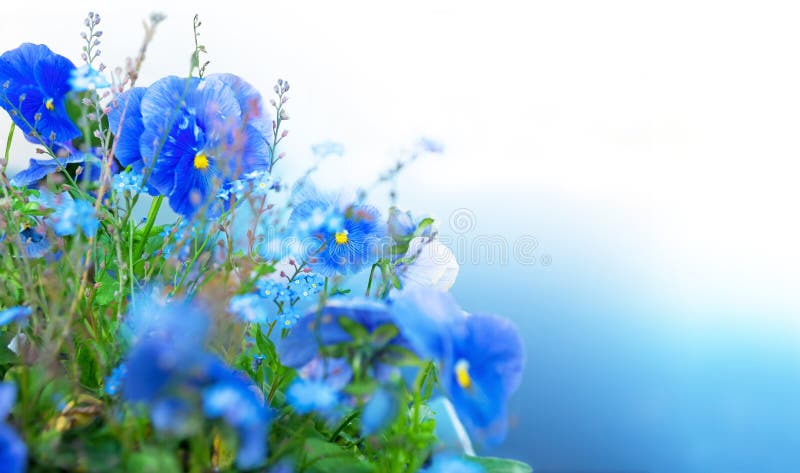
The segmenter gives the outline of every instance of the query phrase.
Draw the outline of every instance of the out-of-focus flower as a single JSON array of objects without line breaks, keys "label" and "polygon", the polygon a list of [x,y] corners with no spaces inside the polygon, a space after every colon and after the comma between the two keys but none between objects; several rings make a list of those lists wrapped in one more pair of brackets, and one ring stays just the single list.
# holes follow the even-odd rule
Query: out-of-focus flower
[{"label": "out-of-focus flower", "polygon": [[12,473],[22,473],[26,470],[27,460],[27,447],[17,434],[5,421],[16,399],[16,386],[8,382],[0,382],[0,464],[3,472]]},{"label": "out-of-focus flower", "polygon": [[54,233],[59,236],[74,235],[80,228],[86,236],[91,237],[95,235],[99,226],[94,207],[90,202],[82,199],[72,199],[65,193],[60,196],[60,201],[57,205],[55,211],[50,217]]},{"label": "out-of-focus flower", "polygon": [[[205,350],[208,320],[194,305],[186,302],[168,301],[158,297],[158,292],[154,291],[150,296],[139,301],[130,324],[132,334],[127,337],[135,342],[124,362],[125,372],[122,381],[121,392],[123,399],[132,402],[141,402],[149,405],[151,418],[156,429],[181,436],[191,434],[199,425],[198,417],[203,416],[210,419],[219,419],[236,431],[238,439],[237,464],[240,468],[252,468],[262,463],[266,457],[268,428],[271,415],[257,389],[240,374],[227,367],[219,358]],[[158,314],[148,313],[160,309]]]},{"label": "out-of-focus flower", "polygon": [[229,302],[228,311],[243,320],[241,321],[262,324],[270,323],[270,315],[271,311],[265,300],[257,294],[251,293],[247,294],[233,296]]},{"label": "out-of-focus flower", "polygon": [[267,453],[267,438],[270,413],[264,406],[264,402],[255,386],[230,370],[216,377],[214,384],[203,391],[203,410],[206,416],[211,419],[220,418],[228,425],[236,430],[239,438],[239,448],[237,454],[237,463],[239,467],[244,469],[256,467],[264,461]]},{"label": "out-of-focus flower", "polygon": [[429,153],[440,154],[444,152],[444,145],[440,142],[428,137],[421,137],[417,143],[417,147],[421,150]]},{"label": "out-of-focus flower", "polygon": [[304,414],[314,411],[323,413],[327,413],[336,407],[340,403],[339,392],[323,380],[306,380],[298,377],[288,389],[286,394],[288,403],[299,413]]},{"label": "out-of-focus flower", "polygon": [[25,43],[17,48],[3,53],[0,57],[0,106],[8,112],[16,125],[24,132],[26,139],[34,143],[41,142],[34,135],[38,135],[44,143],[66,142],[80,135],[80,131],[68,116],[66,108],[66,97],[70,89],[69,78],[75,67],[68,59],[51,51],[47,46]]},{"label": "out-of-focus flower", "polygon": [[448,454],[435,455],[432,460],[430,466],[421,470],[420,473],[483,473],[484,469],[478,464],[466,458]]},{"label": "out-of-focus flower", "polygon": [[422,358],[439,360],[442,386],[453,404],[460,418],[472,433],[489,443],[496,443],[504,439],[507,429],[507,401],[519,385],[525,361],[524,348],[516,327],[507,319],[493,315],[477,314],[468,315],[459,308],[449,294],[431,289],[418,289],[403,293],[393,301],[392,310],[395,320],[401,331]]},{"label": "out-of-focus flower", "polygon": [[120,130],[117,146],[117,157],[124,166],[132,165],[134,170],[151,169],[148,183],[153,193],[167,196],[172,209],[185,216],[192,216],[222,189],[226,188],[241,176],[256,171],[269,169],[268,119],[263,112],[260,96],[251,86],[238,77],[228,74],[214,74],[203,79],[193,78],[183,79],[173,76],[163,78],[145,90],[133,89],[117,98],[117,108],[109,114],[109,123],[113,132]]},{"label": "out-of-focus flower", "polygon": [[72,70],[69,81],[72,90],[79,92],[90,90],[102,89],[110,87],[111,85],[105,76],[88,64]]},{"label": "out-of-focus flower", "polygon": [[342,207],[326,199],[305,200],[295,207],[290,218],[290,225],[297,230],[303,242],[307,244],[304,257],[315,271],[326,276],[355,273],[374,260],[381,250],[386,232],[382,224],[378,210],[370,206],[353,204]]},{"label": "out-of-focus flower", "polygon": [[364,407],[361,417],[361,427],[362,435],[367,436],[380,432],[390,425],[392,421],[396,418],[400,408],[400,400],[396,394],[389,389],[382,387],[375,390]]},{"label": "out-of-focus flower", "polygon": [[451,250],[436,239],[424,237],[417,237],[410,241],[405,258],[411,262],[398,264],[395,271],[401,282],[404,289],[411,289],[419,287],[432,287],[444,291],[449,290],[455,282],[459,271],[459,265]]},{"label": "out-of-focus flower", "polygon": [[340,157],[344,155],[345,147],[341,143],[330,141],[318,143],[311,146],[312,153],[318,158],[322,158],[330,156],[336,156]]},{"label": "out-of-focus flower", "polygon": [[117,394],[127,372],[126,364],[120,364],[112,370],[111,374],[106,378],[105,383],[104,391],[109,395],[113,396]]},{"label": "out-of-focus flower", "polygon": [[340,406],[343,400],[342,390],[352,379],[352,370],[348,362],[343,359],[317,357],[305,365],[299,372],[299,376],[292,384],[287,391],[287,402],[299,413],[304,414],[314,411],[331,418]]},{"label": "out-of-focus flower", "polygon": [[[357,324],[362,327],[366,333],[371,334],[380,327],[394,324],[394,320],[385,304],[378,301],[360,298],[334,299],[328,300],[322,309],[315,309],[310,311],[300,319],[285,339],[280,342],[277,347],[281,361],[284,365],[295,368],[301,368],[318,356],[320,347],[328,346],[353,341],[353,336],[342,326],[342,322],[348,322]],[[384,341],[386,345],[392,344],[404,346],[405,342],[402,337],[397,337]],[[376,359],[371,361],[378,366],[382,360]]]},{"label": "out-of-focus flower", "polygon": [[50,249],[50,243],[41,232],[36,231],[33,227],[24,228],[20,233],[20,237],[22,240],[26,257],[31,258],[40,258],[45,256]]},{"label": "out-of-focus flower", "polygon": [[32,312],[30,308],[25,306],[16,306],[0,311],[0,326],[4,326],[10,324],[10,323],[21,322],[31,315]]}]

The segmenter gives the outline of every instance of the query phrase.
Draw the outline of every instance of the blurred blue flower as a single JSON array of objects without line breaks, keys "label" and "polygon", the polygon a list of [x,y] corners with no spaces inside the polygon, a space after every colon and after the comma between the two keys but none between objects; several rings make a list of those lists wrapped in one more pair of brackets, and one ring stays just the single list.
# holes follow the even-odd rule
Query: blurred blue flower
[{"label": "blurred blue flower", "polygon": [[450,294],[431,289],[418,289],[402,293],[393,301],[392,310],[396,323],[403,334],[422,358],[438,360],[440,364],[440,379],[443,388],[452,402],[460,418],[471,432],[489,443],[497,443],[504,438],[507,430],[507,404],[509,398],[519,385],[525,361],[524,347],[516,327],[507,319],[493,315],[477,314],[467,315],[457,305]]},{"label": "blurred blue flower", "polygon": [[209,419],[219,419],[236,431],[238,439],[237,464],[240,468],[252,468],[262,463],[266,457],[268,428],[271,415],[257,389],[244,377],[227,366],[216,356],[206,351],[206,341],[209,323],[207,317],[191,303],[165,300],[154,290],[137,301],[136,309],[129,316],[127,338],[133,341],[133,345],[124,362],[125,369],[121,390],[123,399],[132,402],[144,402],[150,407],[151,420],[156,429],[178,435],[189,435],[197,426],[196,417],[203,415]]},{"label": "blurred blue flower", "polygon": [[336,156],[340,157],[344,155],[345,147],[341,143],[330,141],[326,141],[324,142],[318,143],[311,146],[312,153],[319,158],[324,158],[330,156]]},{"label": "blurred blue flower", "polygon": [[9,382],[0,382],[0,463],[1,471],[5,473],[21,473],[26,470],[27,460],[27,447],[17,434],[5,421],[16,399],[16,386]]},{"label": "blurred blue flower", "polygon": [[433,456],[430,466],[421,470],[420,473],[483,473],[484,469],[478,464],[466,458],[457,456],[450,454],[442,454]]},{"label": "blurred blue flower", "polygon": [[56,235],[61,236],[74,235],[80,228],[87,237],[91,237],[95,235],[99,226],[94,207],[90,202],[82,199],[72,199],[68,194],[64,193],[59,196],[59,202],[50,218],[53,230]]},{"label": "blurred blue flower", "polygon": [[268,305],[266,300],[254,293],[238,295],[233,296],[229,302],[228,311],[239,318],[244,322],[248,322],[262,324],[266,324],[270,322],[272,318],[270,314],[274,312]]},{"label": "blurred blue flower", "polygon": [[31,315],[32,311],[29,307],[23,306],[16,306],[0,311],[0,327],[12,323],[24,321],[28,317]]},{"label": "blurred blue flower", "polygon": [[363,409],[361,417],[361,431],[363,436],[368,436],[380,432],[390,425],[400,411],[400,400],[398,396],[388,388],[380,387],[374,391]]},{"label": "blurred blue flower", "polygon": [[72,70],[69,81],[72,90],[80,92],[91,90],[102,89],[110,87],[111,85],[105,76],[88,64]]},{"label": "blurred blue flower", "polygon": [[17,48],[6,52],[0,55],[0,106],[10,114],[13,121],[24,132],[25,138],[34,143],[39,143],[38,139],[31,135],[38,134],[45,143],[66,142],[80,135],[80,131],[68,116],[66,108],[66,95],[70,91],[69,78],[75,67],[68,59],[51,51],[47,46],[25,43]]},{"label": "blurred blue flower", "polygon": [[421,137],[417,143],[417,147],[421,150],[429,153],[440,154],[444,152],[444,145],[440,142],[428,137]]},{"label": "blurred blue flower", "polygon": [[112,370],[111,374],[105,379],[104,392],[109,395],[113,396],[117,394],[127,372],[126,364],[120,364]]},{"label": "blurred blue flower", "polygon": [[290,225],[297,230],[301,239],[306,245],[304,259],[310,262],[310,266],[317,272],[325,276],[354,273],[375,260],[381,252],[386,232],[378,210],[373,207],[365,205],[349,205],[342,207],[326,199],[305,200],[295,207],[290,218]]},{"label": "blurred blue flower", "polygon": [[[368,333],[374,332],[378,327],[389,324],[393,324],[394,320],[385,304],[379,301],[362,298],[353,298],[349,299],[329,299],[321,310],[315,309],[304,315],[286,337],[277,346],[279,356],[283,365],[300,369],[319,355],[319,346],[328,346],[353,341],[352,337],[339,323],[340,319],[344,318],[357,323],[364,327]],[[406,342],[401,337],[396,337],[390,343],[402,345]]]},{"label": "blurred blue flower", "polygon": [[147,183],[154,192],[168,197],[173,210],[185,216],[192,216],[222,189],[245,174],[269,168],[268,120],[264,114],[259,94],[248,84],[238,77],[228,74],[214,74],[203,79],[193,78],[183,79],[173,76],[163,78],[145,90],[133,89],[117,99],[116,109],[110,113],[109,121],[112,131],[121,130],[118,136],[117,156],[123,166],[132,165],[134,170],[151,169]]},{"label": "blurred blue flower", "polygon": [[291,384],[286,393],[287,402],[300,414],[306,414],[313,411],[325,414],[329,413],[339,405],[340,399],[339,391],[329,384],[324,380],[307,380],[302,378],[298,378]]},{"label": "blurred blue flower", "polygon": [[25,256],[29,258],[40,258],[46,255],[50,249],[50,244],[43,234],[31,227],[23,229],[20,233],[20,236],[24,246]]},{"label": "blurred blue flower", "polygon": [[206,416],[211,419],[220,418],[228,425],[236,430],[239,438],[239,448],[237,454],[237,465],[244,469],[256,467],[263,462],[267,453],[267,439],[269,422],[272,414],[265,408],[263,400],[257,388],[244,378],[231,370],[222,370],[216,373],[214,384],[205,389],[203,393],[203,410]]}]

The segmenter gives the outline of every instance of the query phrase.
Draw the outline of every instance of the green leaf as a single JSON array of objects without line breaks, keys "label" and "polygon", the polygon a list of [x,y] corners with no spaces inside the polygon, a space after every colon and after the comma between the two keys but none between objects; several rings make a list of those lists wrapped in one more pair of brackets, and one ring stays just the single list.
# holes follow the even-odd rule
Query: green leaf
[{"label": "green leaf", "polygon": [[316,438],[309,438],[305,443],[304,449],[307,453],[306,467],[303,471],[310,473],[339,473],[343,472],[354,473],[371,473],[375,471],[375,466],[360,458],[357,451],[345,449],[338,445]]},{"label": "green leaf", "polygon": [[372,336],[373,340],[378,346],[382,346],[389,343],[399,335],[399,329],[395,326],[391,324],[387,324],[379,327],[373,332]]},{"label": "green leaf", "polygon": [[147,448],[140,452],[131,454],[127,462],[127,471],[145,473],[180,473],[181,470],[175,457],[170,453],[152,448]]},{"label": "green leaf", "polygon": [[483,469],[485,473],[532,473],[532,468],[525,463],[514,460],[492,457],[464,457],[469,460],[479,464]]},{"label": "green leaf", "polygon": [[368,339],[369,335],[366,329],[360,324],[346,317],[341,317],[337,320],[340,325],[348,334],[352,336],[355,341],[363,341]]}]

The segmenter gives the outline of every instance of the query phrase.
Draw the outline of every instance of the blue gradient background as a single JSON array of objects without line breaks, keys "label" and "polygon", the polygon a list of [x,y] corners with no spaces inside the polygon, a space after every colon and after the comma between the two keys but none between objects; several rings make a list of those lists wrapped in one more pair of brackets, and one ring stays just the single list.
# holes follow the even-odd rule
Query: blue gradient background
[{"label": "blue gradient background", "polygon": [[[210,71],[239,73],[266,94],[279,76],[292,81],[290,134],[280,172],[295,177],[312,162],[309,144],[331,139],[345,143],[347,156],[322,164],[317,181],[322,188],[361,187],[391,165],[400,148],[426,133],[442,140],[448,149],[445,155],[416,162],[398,181],[401,207],[438,217],[442,234],[463,264],[453,292],[465,309],[511,316],[522,332],[529,356],[524,382],[512,401],[512,428],[506,444],[483,452],[527,460],[536,472],[787,473],[800,470],[800,227],[798,216],[800,164],[800,64],[798,57],[800,5],[790,1],[657,0],[476,2],[410,0],[393,6],[374,2],[163,2],[152,0],[122,3],[47,0],[32,6],[19,2],[4,6],[0,22],[0,50],[11,49],[23,41],[44,42],[77,61],[80,46],[79,27],[86,9],[103,12],[103,60],[115,67],[138,49],[141,19],[154,9],[169,14],[149,51],[140,82],[143,86],[167,74],[185,74],[192,45],[191,17],[198,12],[204,22],[202,39],[211,55]],[[510,248],[525,235],[537,238],[536,265],[471,258],[465,248],[488,236],[501,236]],[[456,209],[468,209],[474,217],[472,231],[459,234],[447,223]],[[12,165],[20,169],[32,150],[17,141]],[[377,190],[376,203],[385,202],[385,189]]]}]

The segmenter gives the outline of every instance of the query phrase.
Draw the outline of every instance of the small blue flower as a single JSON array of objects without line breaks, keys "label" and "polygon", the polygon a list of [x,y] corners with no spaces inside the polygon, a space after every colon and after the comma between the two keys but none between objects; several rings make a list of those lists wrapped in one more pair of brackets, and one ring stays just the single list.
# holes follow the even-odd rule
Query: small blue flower
[{"label": "small blue flower", "polygon": [[24,306],[18,306],[10,308],[0,311],[0,326],[4,326],[12,323],[24,321],[28,317],[32,314],[32,310],[28,307]]},{"label": "small blue flower", "polygon": [[138,194],[142,189],[143,176],[135,171],[130,172],[122,172],[115,175],[112,180],[112,187],[113,191],[119,194],[123,194],[127,192],[131,194]]},{"label": "small blue flower", "polygon": [[27,463],[27,448],[25,444],[11,427],[4,422],[15,402],[16,398],[16,386],[9,382],[0,382],[0,464],[4,473],[24,473]]},{"label": "small blue flower", "polygon": [[302,240],[307,244],[304,257],[315,271],[325,276],[332,276],[336,274],[353,274],[375,260],[382,250],[386,233],[377,208],[365,205],[350,205],[342,208],[330,201],[323,199],[305,200],[295,207],[290,218],[290,225],[298,230]]},{"label": "small blue flower", "polygon": [[61,194],[61,201],[57,206],[55,212],[51,215],[52,227],[56,235],[61,236],[74,235],[79,229],[83,231],[84,235],[91,237],[95,235],[99,226],[94,207],[90,202],[82,199],[72,199],[66,194]]},{"label": "small blue flower", "polygon": [[295,326],[300,317],[297,313],[291,310],[285,309],[283,313],[278,318],[280,326],[285,329],[290,329]]},{"label": "small blue flower", "polygon": [[29,141],[39,144],[39,139],[31,135],[38,134],[48,145],[56,141],[65,143],[80,135],[80,131],[68,116],[66,108],[66,96],[70,91],[69,78],[75,67],[68,59],[51,51],[47,46],[25,43],[15,49],[5,52],[0,57],[0,106],[8,112],[16,125],[22,130]]},{"label": "small blue flower", "polygon": [[88,64],[72,70],[69,82],[72,90],[80,92],[91,90],[102,89],[110,87],[111,85],[105,76]]}]

